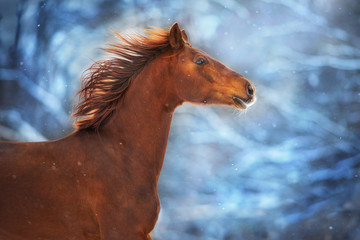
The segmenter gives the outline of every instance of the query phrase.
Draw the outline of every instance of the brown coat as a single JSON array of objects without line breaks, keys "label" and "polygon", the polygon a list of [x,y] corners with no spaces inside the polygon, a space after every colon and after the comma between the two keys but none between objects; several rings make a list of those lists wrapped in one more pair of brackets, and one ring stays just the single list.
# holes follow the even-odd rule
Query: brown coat
[{"label": "brown coat", "polygon": [[[176,23],[169,32],[157,29],[149,31],[150,37],[138,36],[135,40],[118,36],[123,43],[114,44],[107,50],[117,55],[119,59],[97,63],[91,69],[89,74],[85,76],[85,84],[80,92],[80,100],[74,116],[81,117],[75,124],[78,129],[70,135],[55,141],[32,143],[0,143],[0,239],[56,240],[111,239],[138,240],[151,239],[149,235],[155,225],[160,208],[157,190],[157,184],[163,162],[171,122],[174,110],[185,101],[196,103],[233,105],[243,109],[254,100],[254,87],[249,81],[189,44],[185,32],[181,32]],[[119,68],[118,64],[126,65],[125,59],[132,57],[133,69]],[[123,52],[132,46],[133,56],[127,55]],[[141,64],[136,65],[137,57],[143,57]]]}]

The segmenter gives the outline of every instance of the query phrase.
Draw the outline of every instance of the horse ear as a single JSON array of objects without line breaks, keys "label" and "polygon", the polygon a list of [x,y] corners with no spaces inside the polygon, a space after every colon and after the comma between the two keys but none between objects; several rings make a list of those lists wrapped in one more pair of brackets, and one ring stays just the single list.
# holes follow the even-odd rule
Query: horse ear
[{"label": "horse ear", "polygon": [[182,32],[182,36],[185,41],[185,42],[189,42],[189,39],[187,34],[185,30],[183,28]]},{"label": "horse ear", "polygon": [[179,49],[183,47],[184,45],[184,41],[182,35],[182,33],[177,23],[176,23],[171,27],[169,36],[169,40],[171,47],[175,49]]}]

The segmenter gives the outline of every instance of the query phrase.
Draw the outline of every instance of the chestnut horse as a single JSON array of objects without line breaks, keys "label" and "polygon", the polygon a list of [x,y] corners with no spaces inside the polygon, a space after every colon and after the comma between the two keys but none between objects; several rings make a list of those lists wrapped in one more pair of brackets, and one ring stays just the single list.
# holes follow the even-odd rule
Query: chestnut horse
[{"label": "chestnut horse", "polygon": [[184,102],[229,105],[244,109],[254,102],[254,86],[245,78],[189,44],[186,32],[175,23],[168,31],[156,28],[146,30],[146,34],[125,35],[115,34],[116,39],[105,50],[114,56],[108,60],[96,62],[83,76],[83,85],[78,94],[79,100],[73,114],[76,119],[75,123],[76,131],[61,139],[54,141],[31,143],[0,143],[0,240],[44,240],[119,239],[130,240],[151,239],[150,234],[156,223],[160,207],[157,189],[157,183],[163,163],[171,121],[175,108]]}]

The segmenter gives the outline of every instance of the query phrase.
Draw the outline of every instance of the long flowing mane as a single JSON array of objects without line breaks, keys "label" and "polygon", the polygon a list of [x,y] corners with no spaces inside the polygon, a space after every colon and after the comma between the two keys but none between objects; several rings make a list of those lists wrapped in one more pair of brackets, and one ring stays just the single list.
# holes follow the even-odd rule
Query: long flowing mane
[{"label": "long flowing mane", "polygon": [[113,55],[111,59],[99,61],[95,62],[90,68],[86,70],[82,76],[82,85],[81,89],[77,94],[79,102],[75,105],[72,117],[76,118],[74,125],[78,130],[90,128],[98,130],[111,116],[115,109],[118,101],[123,97],[130,84],[132,79],[137,75],[148,62],[170,47],[169,38],[169,32],[165,30],[157,28],[151,28],[144,31],[146,35],[136,34],[127,35],[114,32],[114,40],[102,50]]}]

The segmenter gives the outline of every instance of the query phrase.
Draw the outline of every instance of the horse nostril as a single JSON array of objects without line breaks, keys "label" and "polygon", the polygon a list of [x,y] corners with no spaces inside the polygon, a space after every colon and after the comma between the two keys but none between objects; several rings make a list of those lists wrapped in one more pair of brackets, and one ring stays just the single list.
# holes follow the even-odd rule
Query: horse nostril
[{"label": "horse nostril", "polygon": [[254,94],[254,90],[250,83],[247,83],[246,86],[247,93],[249,97],[252,97]]}]

